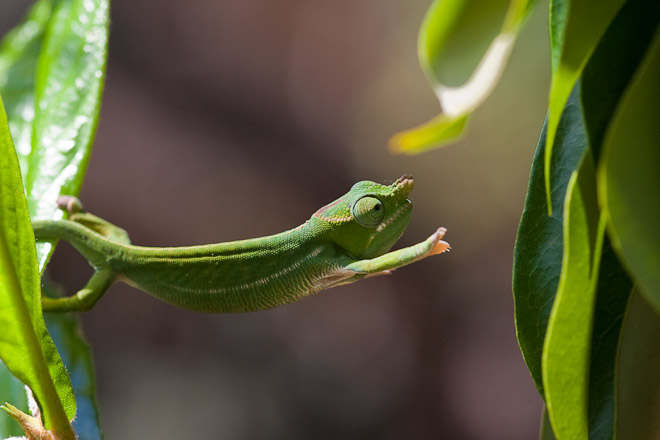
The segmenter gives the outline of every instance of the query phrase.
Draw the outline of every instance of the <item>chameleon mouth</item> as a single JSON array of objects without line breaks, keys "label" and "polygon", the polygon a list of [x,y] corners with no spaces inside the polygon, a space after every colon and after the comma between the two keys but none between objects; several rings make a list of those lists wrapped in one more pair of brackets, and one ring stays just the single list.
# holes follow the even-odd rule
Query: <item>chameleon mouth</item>
[{"label": "chameleon mouth", "polygon": [[406,201],[395,211],[393,215],[380,224],[377,228],[377,233],[381,232],[394,222],[403,214],[412,209],[413,205],[412,201],[406,199]]}]

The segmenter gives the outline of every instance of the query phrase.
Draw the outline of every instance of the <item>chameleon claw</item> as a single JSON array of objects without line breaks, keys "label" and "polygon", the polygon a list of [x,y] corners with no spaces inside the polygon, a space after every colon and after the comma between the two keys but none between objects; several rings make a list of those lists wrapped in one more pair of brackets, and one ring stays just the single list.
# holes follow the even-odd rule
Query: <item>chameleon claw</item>
[{"label": "chameleon claw", "polygon": [[447,229],[443,227],[439,227],[432,237],[435,243],[427,255],[435,255],[440,254],[451,249],[451,247],[449,243],[445,241],[441,240],[444,236],[447,231]]}]

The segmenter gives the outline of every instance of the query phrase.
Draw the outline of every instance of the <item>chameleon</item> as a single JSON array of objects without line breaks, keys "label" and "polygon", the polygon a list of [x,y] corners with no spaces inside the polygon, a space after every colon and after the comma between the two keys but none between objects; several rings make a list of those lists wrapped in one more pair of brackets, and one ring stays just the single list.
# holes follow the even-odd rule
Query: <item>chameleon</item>
[{"label": "chameleon", "polygon": [[64,239],[80,252],[95,270],[85,287],[73,295],[59,298],[43,297],[43,311],[60,312],[89,310],[104,294],[115,281],[122,281],[176,306],[195,311],[217,313],[249,312],[268,309],[296,301],[325,289],[355,282],[365,277],[388,274],[395,269],[450,249],[450,245],[442,240],[447,228],[440,227],[422,243],[389,252],[408,226],[412,211],[412,201],[408,198],[414,183],[412,176],[404,175],[389,186],[369,181],[361,181],[353,185],[348,193],[319,209],[302,225],[275,235],[215,244],[180,247],[144,247],[131,244],[128,234],[125,230],[83,210],[81,202],[73,196],[59,196],[58,207],[68,213],[68,219],[54,220],[35,220],[32,225],[38,241]]}]

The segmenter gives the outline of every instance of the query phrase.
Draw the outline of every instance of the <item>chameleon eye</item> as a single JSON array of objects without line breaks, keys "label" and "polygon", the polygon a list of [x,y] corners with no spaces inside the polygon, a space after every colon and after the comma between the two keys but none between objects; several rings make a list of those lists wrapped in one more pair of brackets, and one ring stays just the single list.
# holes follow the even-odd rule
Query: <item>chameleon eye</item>
[{"label": "chameleon eye", "polygon": [[372,228],[378,226],[385,216],[384,207],[381,201],[375,197],[365,196],[355,202],[351,210],[352,216],[360,225]]}]

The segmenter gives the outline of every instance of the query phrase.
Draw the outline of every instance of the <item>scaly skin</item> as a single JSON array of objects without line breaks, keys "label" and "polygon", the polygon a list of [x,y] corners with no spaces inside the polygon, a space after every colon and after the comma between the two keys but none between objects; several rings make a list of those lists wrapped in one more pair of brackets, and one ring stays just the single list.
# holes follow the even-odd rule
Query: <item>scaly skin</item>
[{"label": "scaly skin", "polygon": [[44,311],[81,311],[90,309],[114,281],[123,281],[167,302],[183,308],[205,312],[247,312],[267,309],[295,301],[329,287],[351,283],[368,276],[381,274],[449,249],[449,245],[441,240],[446,230],[441,227],[425,241],[410,247],[387,253],[408,226],[413,203],[407,198],[413,186],[412,177],[404,176],[388,186],[367,181],[357,182],[347,194],[318,210],[308,221],[294,229],[266,237],[200,246],[155,248],[131,245],[126,231],[83,211],[78,199],[65,196],[59,202],[61,208],[69,211],[70,220],[33,222],[36,238],[40,240],[61,238],[71,243],[94,267],[95,273],[85,287],[75,295],[60,299],[43,298]]}]

